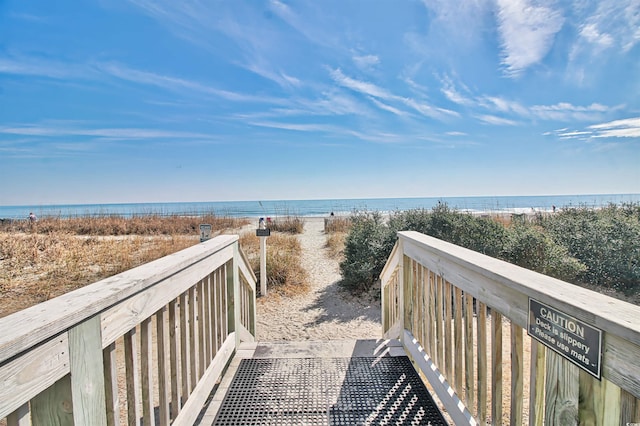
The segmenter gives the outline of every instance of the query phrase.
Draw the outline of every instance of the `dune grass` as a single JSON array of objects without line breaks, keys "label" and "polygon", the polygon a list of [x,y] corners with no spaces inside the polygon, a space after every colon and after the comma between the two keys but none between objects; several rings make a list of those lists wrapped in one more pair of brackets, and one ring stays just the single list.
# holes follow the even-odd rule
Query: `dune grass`
[{"label": "dune grass", "polygon": [[122,217],[44,218],[33,224],[26,221],[16,221],[0,227],[0,317],[4,316],[84,286],[199,243],[199,223],[211,223],[215,234],[247,224],[246,220],[230,218],[218,218],[211,215],[183,217],[150,215],[128,218]]},{"label": "dune grass", "polygon": [[[275,232],[267,240],[267,289],[270,294],[274,293],[286,296],[290,296],[307,292],[309,288],[307,271],[301,266],[301,244],[295,235]],[[247,233],[240,236],[240,246],[247,256],[253,270],[256,274],[259,284],[260,280],[260,259],[259,238],[252,233]]]}]

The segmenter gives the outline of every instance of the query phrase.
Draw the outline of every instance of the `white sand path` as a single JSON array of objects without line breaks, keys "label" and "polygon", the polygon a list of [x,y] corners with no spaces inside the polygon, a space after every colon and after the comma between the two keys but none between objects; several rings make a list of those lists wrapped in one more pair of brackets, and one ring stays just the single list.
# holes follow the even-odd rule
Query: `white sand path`
[{"label": "white sand path", "polygon": [[327,253],[323,218],[305,218],[304,233],[299,235],[302,251],[302,265],[309,273],[310,289],[308,293],[290,297],[275,296],[270,295],[258,299],[257,314],[257,341],[291,340],[331,340],[377,338],[381,337],[380,304],[351,297],[338,286],[340,275],[338,261],[329,257]]}]

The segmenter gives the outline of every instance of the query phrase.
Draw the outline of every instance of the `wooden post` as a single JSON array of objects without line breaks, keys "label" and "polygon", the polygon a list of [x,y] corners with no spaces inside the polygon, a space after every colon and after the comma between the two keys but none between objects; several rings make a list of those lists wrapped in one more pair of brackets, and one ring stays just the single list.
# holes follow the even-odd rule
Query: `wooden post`
[{"label": "wooden post", "polygon": [[260,289],[262,297],[267,295],[267,284],[266,261],[266,242],[267,236],[261,236],[260,239]]},{"label": "wooden post", "polygon": [[69,347],[71,378],[71,384],[74,422],[76,426],[85,425],[107,426],[103,359],[100,315],[96,315],[69,330]]}]

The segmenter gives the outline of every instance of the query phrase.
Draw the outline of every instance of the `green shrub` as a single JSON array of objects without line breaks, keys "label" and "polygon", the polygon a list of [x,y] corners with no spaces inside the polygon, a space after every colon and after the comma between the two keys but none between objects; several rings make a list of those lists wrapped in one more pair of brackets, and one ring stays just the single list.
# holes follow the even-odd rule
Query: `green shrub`
[{"label": "green shrub", "polygon": [[566,248],[557,244],[539,228],[532,225],[516,224],[510,227],[501,258],[516,265],[566,281],[572,281],[587,269],[586,267],[575,258],[571,256]]},{"label": "green shrub", "polygon": [[351,229],[345,240],[344,259],[340,264],[340,268],[342,275],[341,285],[353,292],[367,291],[377,280],[395,243],[396,237],[395,233],[383,222],[382,217],[379,213],[361,213],[353,216]]},{"label": "green shrub", "polygon": [[621,206],[612,205],[601,209],[582,207],[569,208],[541,220],[542,225],[554,241],[567,249],[568,253],[581,261],[587,267],[577,278],[582,282],[610,288],[630,294],[640,291],[640,203]]}]

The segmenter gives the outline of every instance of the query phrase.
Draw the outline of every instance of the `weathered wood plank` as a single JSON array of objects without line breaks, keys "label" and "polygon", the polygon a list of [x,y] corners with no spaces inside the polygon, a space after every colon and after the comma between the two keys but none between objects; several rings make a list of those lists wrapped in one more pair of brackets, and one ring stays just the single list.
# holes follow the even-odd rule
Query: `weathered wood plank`
[{"label": "weathered wood plank", "polygon": [[519,426],[523,424],[523,388],[524,384],[523,359],[523,330],[515,324],[511,323],[510,337],[511,339],[511,395],[510,399],[511,405],[510,412],[511,426]]},{"label": "weathered wood plank", "polygon": [[103,351],[104,372],[105,382],[106,406],[107,425],[111,426],[119,426],[120,422],[120,407],[118,383],[118,374],[116,354],[116,344],[115,342],[107,346]]},{"label": "weathered wood plank", "polygon": [[604,401],[603,420],[602,424],[610,424],[612,425],[619,424],[621,413],[621,389],[611,382],[605,379],[602,383],[602,388]]},{"label": "weathered wood plank", "polygon": [[170,362],[167,358],[167,322],[166,307],[162,307],[156,314],[156,336],[157,350],[158,384],[159,406],[158,414],[159,420],[161,426],[168,426],[170,422],[169,402],[170,384],[169,384],[167,367]]},{"label": "weathered wood plank", "polygon": [[452,286],[450,282],[445,280],[445,315],[444,324],[445,332],[444,336],[445,342],[445,350],[444,354],[445,360],[445,373],[447,377],[452,377],[453,371],[453,364],[452,357],[453,359],[452,336],[452,324],[453,320],[452,307],[453,300],[452,299]]},{"label": "weathered wood plank", "polygon": [[68,345],[68,336],[66,332],[34,348],[28,352],[1,365],[0,370],[0,413],[0,418],[4,418],[22,406],[26,402],[48,388],[70,372],[70,367]]},{"label": "weathered wood plank", "polygon": [[197,298],[198,316],[197,320],[198,324],[198,365],[198,379],[201,377],[207,364],[205,364],[206,352],[205,347],[207,343],[205,332],[205,302],[206,298],[204,294],[204,287],[207,277],[204,277],[197,285]]},{"label": "weathered wood plank", "polygon": [[540,343],[532,339],[531,342],[531,358],[530,381],[529,426],[542,426],[544,418],[545,373],[545,363],[546,347]]},{"label": "weathered wood plank", "polygon": [[443,369],[444,361],[444,353],[443,349],[444,341],[443,332],[444,334],[443,313],[443,280],[441,276],[437,276],[435,283],[436,298],[435,305],[436,310],[435,314],[435,325],[436,329],[435,338],[436,351],[435,352],[437,365],[441,371]]},{"label": "weathered wood plank", "polygon": [[196,320],[197,304],[196,285],[190,288],[188,292],[189,296],[189,316],[188,320],[189,340],[189,356],[190,370],[189,368],[190,376],[190,387],[189,391],[192,392],[196,385],[199,377],[198,353],[197,318]]},{"label": "weathered wood plank", "polygon": [[491,320],[492,324],[491,334],[492,350],[492,407],[491,411],[492,415],[492,425],[502,425],[502,409],[503,391],[502,378],[503,380],[502,369],[503,360],[502,351],[503,340],[502,337],[502,316],[497,310],[492,310],[491,314],[492,318]]},{"label": "weathered wood plank", "polygon": [[139,401],[140,401],[140,385],[139,380],[138,349],[136,339],[136,329],[134,328],[127,332],[124,336],[125,364],[126,391],[127,411],[128,425],[140,425],[141,413]]},{"label": "weathered wood plank", "polygon": [[436,307],[436,291],[435,287],[436,279],[436,274],[428,269],[428,278],[429,300],[428,310],[429,310],[428,318],[429,322],[428,326],[429,328],[429,339],[424,347],[428,350],[428,354],[437,365],[438,363],[436,345],[437,336]]},{"label": "weathered wood plank", "polygon": [[476,325],[477,331],[477,394],[478,418],[481,423],[485,423],[487,416],[488,384],[487,359],[487,354],[490,349],[487,344],[487,324],[486,307],[483,303],[478,301],[477,304],[477,321]]},{"label": "weathered wood plank", "polygon": [[454,330],[455,348],[454,353],[455,373],[454,386],[457,393],[462,394],[463,389],[462,385],[464,376],[463,365],[463,355],[464,351],[463,342],[463,326],[462,322],[463,308],[462,290],[455,286],[455,311]]},{"label": "weathered wood plank", "polygon": [[70,375],[66,375],[61,379],[35,397],[31,401],[31,420],[33,426],[74,426],[73,411],[73,405],[71,391],[71,379]]},{"label": "weathered wood plank", "polygon": [[636,412],[636,398],[628,392],[621,390],[620,398],[621,402],[620,407],[620,424],[625,425],[631,423],[636,422],[635,414]]},{"label": "weathered wood plank", "polygon": [[142,411],[145,424],[155,424],[153,390],[153,371],[152,356],[153,352],[152,335],[152,319],[149,317],[141,322],[140,327],[140,359],[141,379],[140,383],[142,392]]},{"label": "weathered wood plank", "polygon": [[561,425],[560,424],[569,426],[578,424],[579,406],[579,374],[578,367],[572,364],[567,360],[552,351],[547,351],[546,386],[547,391],[545,402],[545,424]]},{"label": "weathered wood plank", "polygon": [[73,406],[74,423],[78,425],[85,425],[106,426],[105,386],[102,344],[100,322],[100,316],[98,315],[84,321],[69,330],[69,346],[71,386]]},{"label": "weathered wood plank", "polygon": [[206,365],[208,365],[212,358],[213,345],[212,330],[212,315],[211,294],[213,283],[213,272],[206,277],[203,296],[204,308],[204,339],[206,343],[205,346],[205,353]]},{"label": "weathered wood plank", "polygon": [[181,394],[183,400],[187,399],[191,390],[191,381],[190,364],[189,362],[191,349],[189,345],[189,324],[188,326],[189,311],[188,292],[184,292],[179,296],[180,304],[180,374],[182,387]]},{"label": "weathered wood plank", "polygon": [[473,298],[470,294],[466,293],[464,295],[464,346],[465,378],[464,382],[465,390],[465,400],[470,411],[472,411],[476,400],[474,389],[475,376],[474,369],[474,347],[473,318]]},{"label": "weathered wood plank", "polygon": [[180,407],[180,391],[179,382],[180,378],[179,374],[180,370],[178,354],[179,356],[179,346],[178,325],[177,302],[174,298],[169,305],[169,361],[170,365],[169,368],[170,372],[171,390],[170,416],[172,419],[176,417]]},{"label": "weathered wood plank", "polygon": [[20,407],[15,411],[8,416],[6,420],[7,422],[7,426],[31,426],[31,416],[28,402]]}]

